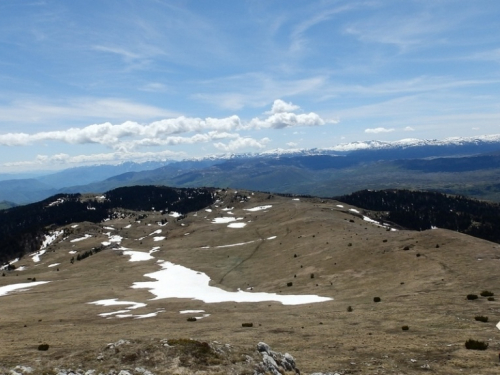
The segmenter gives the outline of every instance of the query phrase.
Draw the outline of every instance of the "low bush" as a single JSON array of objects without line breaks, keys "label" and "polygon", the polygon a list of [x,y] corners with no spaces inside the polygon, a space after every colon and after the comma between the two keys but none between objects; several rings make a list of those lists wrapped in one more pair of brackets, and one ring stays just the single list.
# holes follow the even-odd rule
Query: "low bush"
[{"label": "low bush", "polygon": [[488,317],[482,316],[475,316],[475,320],[477,321],[484,322],[488,322]]},{"label": "low bush", "polygon": [[350,306],[348,306],[347,311],[348,312],[352,312],[353,310],[354,309]]},{"label": "low bush", "polygon": [[488,297],[487,300],[490,301],[495,301],[495,298],[493,297]]},{"label": "low bush", "polygon": [[488,343],[486,343],[481,341],[470,339],[466,341],[465,344],[466,349],[473,350],[486,350],[488,347]]},{"label": "low bush", "polygon": [[402,328],[403,331],[405,331],[409,330],[409,326],[405,325],[403,325]]},{"label": "low bush", "polygon": [[194,322],[192,321],[196,321],[198,320],[194,317],[190,317],[186,319],[188,320],[186,321]]},{"label": "low bush", "polygon": [[289,287],[293,286],[293,282],[287,282],[287,287]]},{"label": "low bush", "polygon": [[467,300],[474,300],[478,299],[478,296],[474,294],[468,294],[467,296]]},{"label": "low bush", "polygon": [[45,344],[42,344],[38,345],[38,350],[41,351],[47,351],[49,348],[49,344],[43,343]]},{"label": "low bush", "polygon": [[380,302],[381,302],[381,298],[379,297],[374,297],[373,301],[377,303]]},{"label": "low bush", "polygon": [[481,292],[480,295],[484,297],[489,297],[494,296],[494,293],[493,293],[489,291],[485,290]]},{"label": "low bush", "polygon": [[253,323],[242,323],[242,327],[253,327]]}]

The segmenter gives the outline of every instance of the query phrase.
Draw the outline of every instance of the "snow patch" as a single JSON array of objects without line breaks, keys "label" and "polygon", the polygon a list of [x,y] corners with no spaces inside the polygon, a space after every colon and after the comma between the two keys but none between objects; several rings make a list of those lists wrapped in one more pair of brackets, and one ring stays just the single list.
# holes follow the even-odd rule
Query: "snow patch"
[{"label": "snow patch", "polygon": [[239,290],[236,292],[230,292],[209,285],[211,279],[204,273],[195,271],[185,267],[168,262],[164,262],[159,265],[164,269],[153,273],[145,274],[145,276],[157,280],[148,282],[135,282],[132,287],[134,289],[148,289],[152,294],[156,295],[155,300],[169,298],[187,298],[196,300],[200,300],[206,303],[235,302],[252,302],[275,301],[280,302],[285,305],[295,305],[330,301],[332,298],[313,295],[280,295],[273,293],[252,293]]},{"label": "snow patch", "polygon": [[48,281],[38,281],[36,282],[14,284],[13,284],[0,287],[0,296],[4,296],[12,292],[17,291],[26,291],[30,289],[35,286],[45,284],[50,282]]},{"label": "snow patch", "polygon": [[266,205],[262,206],[259,206],[248,209],[243,209],[247,211],[254,212],[264,210],[266,210],[273,207],[271,206],[273,205]]}]

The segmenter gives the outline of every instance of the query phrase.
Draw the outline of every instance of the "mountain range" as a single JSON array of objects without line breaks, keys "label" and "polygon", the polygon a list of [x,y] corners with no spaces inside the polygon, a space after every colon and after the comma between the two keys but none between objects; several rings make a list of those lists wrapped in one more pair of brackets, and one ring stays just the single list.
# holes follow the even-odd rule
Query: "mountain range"
[{"label": "mountain range", "polygon": [[58,193],[70,193],[103,192],[117,187],[154,184],[181,187],[193,187],[208,186],[241,188],[263,191],[331,197],[365,189],[407,188],[432,190],[497,201],[500,201],[500,186],[497,182],[500,175],[500,134],[479,137],[430,140],[407,139],[394,142],[371,141],[350,143],[323,149],[305,149],[275,150],[254,154],[229,154],[179,161],[137,163],[129,162],[116,165],[100,165],[72,168],[27,179],[0,179],[0,200],[21,204],[37,201]]}]

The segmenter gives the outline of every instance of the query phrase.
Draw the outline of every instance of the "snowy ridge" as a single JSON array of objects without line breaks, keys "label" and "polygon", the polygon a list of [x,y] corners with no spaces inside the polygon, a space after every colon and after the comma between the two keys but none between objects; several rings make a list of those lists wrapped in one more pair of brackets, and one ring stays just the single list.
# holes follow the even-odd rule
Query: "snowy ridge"
[{"label": "snowy ridge", "polygon": [[205,160],[221,160],[240,159],[258,157],[302,156],[321,155],[337,155],[349,152],[367,150],[379,150],[402,149],[415,147],[434,146],[461,146],[500,143],[500,134],[493,134],[471,137],[449,137],[441,140],[435,139],[426,139],[408,138],[395,141],[381,141],[377,140],[363,141],[358,141],[349,143],[339,144],[331,147],[306,149],[294,148],[284,149],[280,148],[264,151],[260,153],[226,154],[211,155],[206,157],[189,159],[198,161]]}]

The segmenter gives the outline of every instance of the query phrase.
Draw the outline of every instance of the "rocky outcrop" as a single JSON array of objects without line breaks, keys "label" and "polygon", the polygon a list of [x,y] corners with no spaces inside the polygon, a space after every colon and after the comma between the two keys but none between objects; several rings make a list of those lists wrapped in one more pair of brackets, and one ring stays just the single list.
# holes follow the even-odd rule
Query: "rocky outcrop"
[{"label": "rocky outcrop", "polygon": [[287,353],[283,354],[278,352],[272,351],[268,344],[260,341],[257,345],[257,349],[262,356],[262,362],[258,363],[255,370],[254,375],[262,375],[270,373],[273,375],[281,375],[289,373],[300,374],[300,370],[296,366],[295,360],[291,354]]}]

